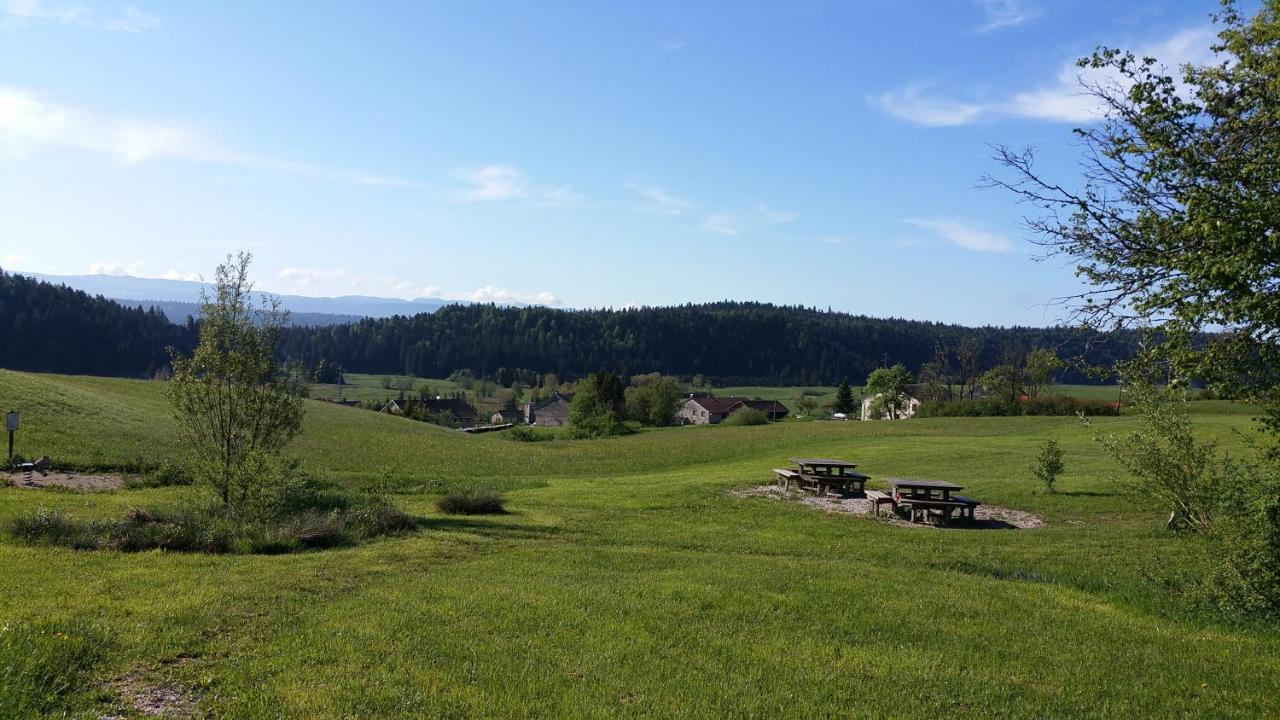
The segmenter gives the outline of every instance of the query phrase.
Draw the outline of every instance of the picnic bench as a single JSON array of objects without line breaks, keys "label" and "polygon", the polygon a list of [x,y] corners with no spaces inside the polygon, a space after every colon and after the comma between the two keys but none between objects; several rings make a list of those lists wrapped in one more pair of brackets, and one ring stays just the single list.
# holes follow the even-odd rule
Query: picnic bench
[{"label": "picnic bench", "polygon": [[897,506],[907,506],[912,522],[928,520],[935,512],[942,524],[948,523],[953,516],[973,520],[975,509],[980,503],[972,498],[951,493],[961,490],[963,486],[944,481],[889,479],[888,481],[893,491],[893,499]]},{"label": "picnic bench", "polygon": [[856,464],[840,460],[816,458],[791,458],[791,462],[798,467],[798,481],[801,486],[822,493],[835,489],[842,493],[864,492],[866,483],[870,477],[855,470]]},{"label": "picnic bench", "polygon": [[881,505],[887,504],[891,506],[891,512],[896,509],[897,503],[891,495],[882,491],[872,490],[866,490],[864,494],[866,498],[872,502],[875,516],[879,516]]},{"label": "picnic bench", "polygon": [[794,470],[783,468],[775,468],[773,471],[775,478],[780,486],[785,490],[789,490],[793,483],[799,484],[801,478],[800,473]]}]

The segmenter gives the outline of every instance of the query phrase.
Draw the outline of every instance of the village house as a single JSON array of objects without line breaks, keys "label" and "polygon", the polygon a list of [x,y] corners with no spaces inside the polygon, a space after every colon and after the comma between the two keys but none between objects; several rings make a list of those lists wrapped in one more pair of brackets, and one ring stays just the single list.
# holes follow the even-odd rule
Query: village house
[{"label": "village house", "polygon": [[907,402],[891,416],[887,411],[882,413],[880,417],[874,417],[870,407],[881,394],[877,394],[863,398],[861,405],[860,420],[865,421],[876,419],[904,419],[913,417],[916,412],[922,404],[921,400],[912,395],[906,395]]},{"label": "village house", "polygon": [[513,424],[521,421],[522,412],[515,408],[506,408],[493,412],[489,419],[490,424],[494,425]]},{"label": "village house", "polygon": [[789,414],[789,409],[780,402],[773,400],[755,400],[733,397],[718,398],[702,393],[691,395],[677,412],[677,420],[683,424],[718,424],[734,413],[743,408],[750,407],[765,413],[771,421],[777,421]]},{"label": "village house", "polygon": [[556,392],[549,397],[535,403],[525,403],[523,407],[523,421],[527,424],[545,427],[557,427],[567,425],[573,393],[560,393]]},{"label": "village house", "polygon": [[463,398],[445,398],[438,396],[434,398],[422,398],[421,403],[423,415],[432,421],[454,426],[465,427],[475,424],[478,414],[475,408]]}]

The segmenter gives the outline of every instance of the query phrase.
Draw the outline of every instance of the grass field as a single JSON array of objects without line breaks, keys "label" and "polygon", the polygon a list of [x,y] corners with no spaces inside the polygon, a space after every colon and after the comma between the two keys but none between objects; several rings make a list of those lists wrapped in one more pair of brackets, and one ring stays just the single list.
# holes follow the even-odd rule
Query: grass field
[{"label": "grass field", "polygon": [[[282,556],[213,556],[167,553],[122,554],[28,547],[0,538],[0,624],[38,622],[96,650],[76,653],[86,667],[62,708],[75,718],[117,712],[119,679],[182,688],[212,717],[926,717],[939,715],[1015,717],[1274,717],[1280,714],[1280,635],[1272,625],[1231,624],[1199,615],[1163,587],[1159,575],[1195,572],[1194,544],[1161,531],[1159,512],[1118,498],[1095,435],[1132,427],[1133,418],[1103,418],[1084,428],[1074,418],[965,418],[873,423],[784,423],[755,427],[692,427],[650,431],[611,440],[514,443],[495,435],[470,436],[406,420],[313,401],[303,435],[290,449],[311,469],[356,484],[394,477],[395,503],[429,520],[423,531],[347,549]],[[0,402],[24,413],[17,450],[83,468],[155,463],[180,454],[158,383],[0,372]],[[852,458],[870,475],[949,479],[986,502],[1037,512],[1048,524],[1039,530],[991,531],[901,528],[765,500],[732,498],[725,490],[767,481],[770,469],[801,453]],[[42,506],[89,518],[117,514],[132,506],[177,502],[192,489],[170,488],[91,494],[0,488],[0,520]],[[435,492],[455,485],[503,487],[511,515],[457,520],[434,511]],[[1040,493],[1025,470],[1039,443],[1050,436],[1062,441],[1068,469],[1055,496]],[[1249,424],[1247,408],[1198,402],[1197,426],[1232,447]]]}]

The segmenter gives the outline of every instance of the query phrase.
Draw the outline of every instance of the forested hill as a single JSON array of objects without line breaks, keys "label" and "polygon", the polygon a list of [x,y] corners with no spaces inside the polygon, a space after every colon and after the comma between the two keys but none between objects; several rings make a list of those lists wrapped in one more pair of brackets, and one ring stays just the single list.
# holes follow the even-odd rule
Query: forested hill
[{"label": "forested hill", "polygon": [[[443,377],[460,368],[507,383],[517,373],[554,373],[567,380],[604,369],[627,376],[655,371],[688,377],[699,374],[725,384],[831,384],[845,378],[859,384],[879,364],[902,362],[913,372],[932,359],[937,345],[954,350],[964,337],[982,340],[982,369],[1024,355],[1030,347],[1053,347],[1064,359],[1082,355],[1098,365],[1131,355],[1136,338],[1130,335],[1112,336],[1103,344],[1066,328],[972,328],[928,322],[877,318],[757,303],[722,303],[622,310],[561,310],[539,307],[447,306],[433,313],[377,319],[324,327],[286,327],[279,354],[315,368],[321,360],[349,371]],[[160,311],[128,307],[102,297],[0,271],[0,367],[33,371],[145,377],[166,366],[168,345],[187,350],[194,346],[196,326],[171,324]],[[1069,372],[1063,380],[1083,380]]]},{"label": "forested hill", "polygon": [[914,372],[933,357],[937,343],[953,349],[967,335],[982,339],[982,367],[990,367],[1039,346],[1055,348],[1062,357],[1086,356],[1091,362],[1109,364],[1116,356],[1130,356],[1136,340],[1131,336],[1110,337],[1105,344],[1069,328],[973,328],[929,322],[877,318],[757,303],[721,303],[621,310],[566,311],[539,307],[448,306],[432,314],[364,320],[349,325],[285,329],[281,352],[312,367],[321,360],[354,371],[442,377],[461,367],[503,381],[519,368],[571,378],[604,369],[626,375],[652,372],[688,376],[699,374],[726,384],[832,384],[845,377],[857,383],[882,362],[903,363]]},{"label": "forested hill", "polygon": [[117,302],[59,285],[54,285],[0,270],[0,367],[41,372],[145,377],[168,364],[167,346],[190,349],[196,333],[194,327],[173,324],[160,311],[125,307]]}]

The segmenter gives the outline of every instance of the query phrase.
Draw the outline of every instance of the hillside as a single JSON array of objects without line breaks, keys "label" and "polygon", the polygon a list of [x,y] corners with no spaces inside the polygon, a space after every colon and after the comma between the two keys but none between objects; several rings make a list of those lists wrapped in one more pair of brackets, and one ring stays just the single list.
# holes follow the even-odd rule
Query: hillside
[{"label": "hillside", "polygon": [[[602,370],[627,375],[655,372],[692,378],[696,374],[723,385],[833,385],[846,378],[857,384],[883,362],[903,363],[914,372],[933,358],[938,347],[954,349],[963,338],[977,338],[982,344],[981,368],[1024,357],[1031,347],[1053,347],[1063,358],[1083,358],[1092,365],[1109,365],[1132,354],[1138,338],[1131,333],[1099,335],[1068,328],[972,327],[755,303],[721,303],[621,310],[574,310],[486,305],[448,305],[434,312],[301,327],[310,316],[299,315],[281,338],[280,355],[314,368],[322,361],[352,372],[443,377],[463,368],[508,386],[516,378],[530,385],[544,372],[569,380]],[[196,326],[168,324],[160,311],[128,307],[102,297],[13,274],[0,274],[0,332],[14,333],[19,342],[0,351],[0,366],[25,370],[144,377],[165,365],[168,347],[188,348],[194,345]],[[1083,374],[1068,368],[1060,379],[1065,382],[1089,381]]]},{"label": "hillside", "polygon": [[[347,549],[280,556],[91,552],[25,546],[0,535],[0,614],[12,628],[46,628],[51,641],[84,645],[83,677],[65,699],[71,717],[117,715],[117,688],[171,688],[211,717],[445,716],[514,717],[934,716],[953,712],[1006,717],[1265,717],[1280,713],[1280,641],[1271,626],[1227,625],[1182,609],[1174,595],[1150,579],[1155,557],[1167,573],[1195,572],[1193,540],[1162,532],[1159,513],[1117,498],[1093,434],[1132,429],[1132,418],[1100,418],[1088,429],[1072,418],[967,418],[875,423],[786,423],[757,427],[692,427],[650,431],[614,440],[514,443],[497,436],[471,436],[397,418],[310,401],[304,435],[289,448],[314,471],[359,485],[391,487],[396,504],[428,520],[423,530]],[[24,413],[18,449],[76,464],[165,461],[180,458],[158,382],[0,372],[0,395]],[[941,530],[898,527],[726,491],[767,481],[770,467],[802,455],[852,458],[881,486],[885,476],[949,479],[984,501],[1035,512],[1047,522],[1040,530]],[[179,487],[84,494],[0,487],[0,521],[42,507],[82,517],[108,517],[142,507],[186,502],[195,491]],[[438,490],[461,485],[506,487],[511,515],[482,518],[444,517],[432,507]],[[1056,496],[1041,493],[1024,469],[1046,436],[1061,440],[1068,468]],[[1211,413],[1223,404],[1199,403],[1198,428],[1234,447],[1248,416]],[[885,692],[903,685],[935,688],[926,694]]]},{"label": "hillside", "polygon": [[53,372],[135,376],[148,376],[168,363],[167,346],[186,350],[194,345],[194,328],[173,324],[159,311],[125,307],[116,302],[75,290],[0,271],[0,367]]},{"label": "hillside", "polygon": [[[846,378],[858,383],[883,362],[904,363],[913,372],[932,359],[937,347],[955,348],[962,338],[977,337],[982,341],[982,368],[1022,357],[1034,346],[1051,347],[1064,358],[1084,357],[1089,363],[1108,365],[1133,353],[1138,338],[1130,333],[1102,336],[1064,327],[1036,328],[970,327],[892,318],[878,318],[761,303],[722,302],[710,304],[616,310],[567,311],[540,307],[449,306],[429,315],[364,320],[350,325],[289,329],[281,340],[282,353],[312,366],[322,360],[364,372],[443,377],[462,367],[508,385],[520,369],[572,378],[604,369],[626,375],[654,372],[688,377],[699,374],[730,385],[833,385]],[[1069,370],[1062,380],[1076,383],[1087,378]]]}]

